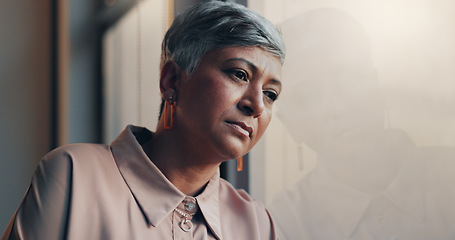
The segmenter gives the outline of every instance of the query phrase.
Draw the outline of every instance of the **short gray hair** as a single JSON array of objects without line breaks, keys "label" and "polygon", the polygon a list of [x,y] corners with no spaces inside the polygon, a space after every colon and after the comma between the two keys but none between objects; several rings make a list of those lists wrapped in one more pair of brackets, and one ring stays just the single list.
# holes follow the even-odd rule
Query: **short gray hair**
[{"label": "short gray hair", "polygon": [[282,64],[285,57],[285,49],[283,40],[279,31],[272,23],[259,14],[239,4],[217,1],[209,1],[196,4],[177,16],[163,39],[162,45],[161,68],[167,61],[174,61],[190,75],[197,67],[202,58],[208,51],[219,48],[234,46],[255,46],[260,47],[278,57],[279,57]]}]

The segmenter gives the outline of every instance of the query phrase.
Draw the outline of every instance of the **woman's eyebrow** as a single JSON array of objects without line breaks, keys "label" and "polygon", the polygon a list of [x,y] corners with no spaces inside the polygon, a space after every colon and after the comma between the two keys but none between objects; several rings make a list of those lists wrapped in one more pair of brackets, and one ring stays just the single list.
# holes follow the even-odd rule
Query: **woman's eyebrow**
[{"label": "woman's eyebrow", "polygon": [[272,79],[271,82],[277,85],[278,85],[281,89],[282,85],[281,81],[274,79]]},{"label": "woman's eyebrow", "polygon": [[253,70],[257,70],[256,64],[255,66],[252,62],[251,62],[243,58],[231,58],[227,60],[226,61],[226,62],[237,61],[242,61],[248,64]]}]

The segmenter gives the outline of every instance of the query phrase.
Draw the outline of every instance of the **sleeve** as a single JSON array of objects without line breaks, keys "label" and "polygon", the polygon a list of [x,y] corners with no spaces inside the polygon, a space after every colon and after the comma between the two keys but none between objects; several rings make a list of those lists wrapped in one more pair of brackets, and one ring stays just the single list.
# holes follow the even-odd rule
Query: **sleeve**
[{"label": "sleeve", "polygon": [[31,184],[28,189],[17,210],[10,221],[3,234],[0,240],[15,239],[65,239],[67,230],[69,211],[71,200],[72,161],[71,156],[61,149],[57,149],[45,156],[41,161],[34,174]]}]

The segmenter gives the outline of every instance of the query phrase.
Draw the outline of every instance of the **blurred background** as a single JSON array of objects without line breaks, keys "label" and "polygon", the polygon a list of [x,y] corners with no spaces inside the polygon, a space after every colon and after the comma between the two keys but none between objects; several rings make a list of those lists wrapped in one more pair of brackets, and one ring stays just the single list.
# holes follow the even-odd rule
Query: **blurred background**
[{"label": "blurred background", "polygon": [[[432,173],[418,173],[435,180],[439,169],[445,169],[442,174],[455,175],[451,168],[455,143],[455,29],[455,3],[447,0],[385,0],[381,1],[335,0],[282,0],[243,0],[238,2],[261,13],[282,29],[288,50],[288,58],[283,70],[284,92],[277,104],[272,122],[264,137],[249,155],[245,170],[240,174],[225,170],[224,175],[238,187],[247,188],[252,195],[274,209],[285,201],[279,197],[297,193],[298,184],[308,184],[306,179],[327,159],[325,163],[339,182],[347,183],[363,181],[378,172],[373,180],[382,179],[382,185],[376,193],[388,188],[402,172],[401,168],[406,162],[401,154],[427,156],[422,161],[438,162]],[[158,77],[161,40],[174,15],[199,0],[55,0],[39,1],[17,0],[0,2],[0,232],[4,229],[26,191],[38,161],[50,150],[63,144],[81,142],[110,143],[127,124],[143,125],[153,130],[157,121],[159,102]],[[368,193],[368,185],[353,187]],[[352,159],[376,156],[361,162]],[[226,169],[234,169],[234,163],[227,163]],[[450,200],[453,195],[440,195]],[[291,235],[284,239],[293,239]]]}]

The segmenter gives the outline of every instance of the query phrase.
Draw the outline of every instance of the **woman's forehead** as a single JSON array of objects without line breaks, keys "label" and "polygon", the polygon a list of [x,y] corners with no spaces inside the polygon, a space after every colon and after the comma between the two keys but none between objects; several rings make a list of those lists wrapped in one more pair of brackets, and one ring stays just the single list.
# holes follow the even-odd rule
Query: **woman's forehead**
[{"label": "woman's forehead", "polygon": [[267,51],[262,48],[253,46],[252,47],[236,46],[227,47],[215,49],[208,52],[204,57],[201,62],[213,63],[213,61],[222,62],[232,62],[239,61],[249,65],[250,67],[255,68],[262,70],[267,69],[271,73],[277,74],[276,78],[281,78],[281,63],[280,58]]}]

